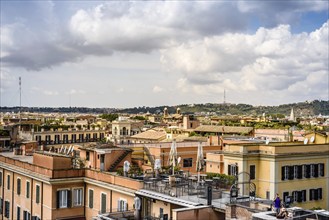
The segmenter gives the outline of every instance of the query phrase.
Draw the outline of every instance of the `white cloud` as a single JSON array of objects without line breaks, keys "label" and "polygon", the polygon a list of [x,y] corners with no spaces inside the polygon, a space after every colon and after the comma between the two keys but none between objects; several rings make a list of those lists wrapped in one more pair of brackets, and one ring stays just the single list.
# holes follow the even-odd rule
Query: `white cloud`
[{"label": "white cloud", "polygon": [[303,85],[300,89],[307,87],[306,91],[311,90],[316,85],[326,90],[327,83],[320,83],[318,77],[323,78],[328,69],[328,21],[320,28],[308,34],[307,33],[295,34],[291,33],[289,25],[281,25],[272,29],[260,28],[253,34],[227,34],[211,37],[207,37],[202,40],[190,41],[189,43],[182,44],[178,47],[173,47],[162,51],[161,61],[164,67],[170,72],[178,72],[183,74],[185,77],[178,82],[178,88],[185,92],[187,89],[200,92],[199,85],[204,85],[203,90],[213,93],[213,92],[222,93],[223,89],[229,87],[231,91],[277,91],[288,92],[298,89],[293,85],[300,85],[299,82]]},{"label": "white cloud", "polygon": [[156,85],[153,87],[153,92],[155,93],[159,93],[163,91],[164,91],[164,89]]}]

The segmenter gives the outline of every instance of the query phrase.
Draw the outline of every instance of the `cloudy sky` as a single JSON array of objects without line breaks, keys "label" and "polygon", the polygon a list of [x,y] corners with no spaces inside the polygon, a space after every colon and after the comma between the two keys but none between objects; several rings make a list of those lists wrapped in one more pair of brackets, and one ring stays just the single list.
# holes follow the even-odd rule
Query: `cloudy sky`
[{"label": "cloudy sky", "polygon": [[329,96],[328,47],[328,1],[281,1],[135,1],[131,2],[115,1],[29,1],[1,1],[1,106],[19,106],[19,95],[18,78],[22,77],[22,106],[58,107],[75,106],[98,107],[125,107],[170,105],[200,103],[223,103],[224,89],[226,92],[226,102],[259,105],[273,105],[317,99],[328,100]]}]

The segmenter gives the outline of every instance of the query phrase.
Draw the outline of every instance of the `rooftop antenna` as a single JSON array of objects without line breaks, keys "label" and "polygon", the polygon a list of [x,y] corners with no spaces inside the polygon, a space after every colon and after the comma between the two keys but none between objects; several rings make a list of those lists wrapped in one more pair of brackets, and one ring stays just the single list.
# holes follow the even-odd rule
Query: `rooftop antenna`
[{"label": "rooftop antenna", "polygon": [[19,87],[20,95],[20,99],[19,102],[20,100],[19,105],[19,133],[21,130],[21,77],[19,77]]}]

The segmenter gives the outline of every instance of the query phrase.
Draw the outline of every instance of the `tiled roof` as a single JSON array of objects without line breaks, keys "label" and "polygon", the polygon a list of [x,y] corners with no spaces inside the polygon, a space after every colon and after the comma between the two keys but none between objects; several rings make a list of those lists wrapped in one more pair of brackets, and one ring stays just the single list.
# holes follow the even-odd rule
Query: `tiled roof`
[{"label": "tiled roof", "polygon": [[151,139],[156,140],[161,139],[166,137],[166,132],[163,130],[157,130],[151,129],[149,130],[148,130],[144,132],[131,136],[131,138],[138,139]]}]

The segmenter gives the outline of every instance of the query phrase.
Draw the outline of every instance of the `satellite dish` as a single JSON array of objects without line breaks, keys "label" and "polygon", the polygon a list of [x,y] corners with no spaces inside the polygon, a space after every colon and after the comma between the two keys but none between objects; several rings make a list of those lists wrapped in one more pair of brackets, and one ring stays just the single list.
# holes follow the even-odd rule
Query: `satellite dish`
[{"label": "satellite dish", "polygon": [[305,138],[304,141],[305,146],[308,142],[308,138]]},{"label": "satellite dish", "polygon": [[179,164],[181,160],[181,157],[178,157],[177,164]]},{"label": "satellite dish", "polygon": [[67,148],[67,146],[65,146],[63,153],[66,154]]},{"label": "satellite dish", "polygon": [[60,154],[63,150],[63,145],[62,145],[59,151]]},{"label": "satellite dish", "polygon": [[313,143],[315,139],[315,137],[313,135],[310,139],[310,143]]},{"label": "satellite dish", "polygon": [[268,145],[270,141],[269,139],[266,139],[265,144]]}]

